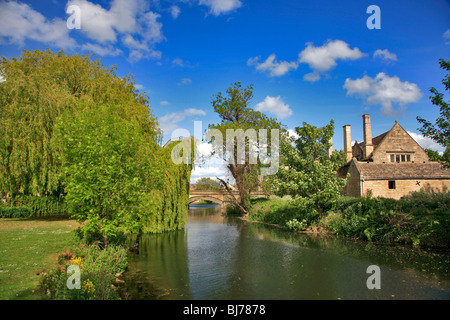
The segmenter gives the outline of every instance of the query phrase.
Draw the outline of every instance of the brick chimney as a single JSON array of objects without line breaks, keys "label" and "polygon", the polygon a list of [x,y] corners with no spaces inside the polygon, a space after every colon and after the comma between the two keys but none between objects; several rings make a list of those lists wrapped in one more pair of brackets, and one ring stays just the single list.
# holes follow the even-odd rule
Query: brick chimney
[{"label": "brick chimney", "polygon": [[365,114],[361,117],[363,117],[363,124],[364,136],[363,157],[364,159],[368,159],[371,155],[373,151],[374,148],[372,142],[371,124],[370,120],[370,116],[369,114]]},{"label": "brick chimney", "polygon": [[331,158],[333,151],[333,140],[331,137],[329,141],[328,141],[330,144],[330,146],[327,152],[328,157]]},{"label": "brick chimney", "polygon": [[346,152],[347,158],[347,162],[351,161],[351,160],[353,156],[352,151],[351,138],[351,134],[350,125],[345,125],[343,126],[344,142],[344,151]]}]

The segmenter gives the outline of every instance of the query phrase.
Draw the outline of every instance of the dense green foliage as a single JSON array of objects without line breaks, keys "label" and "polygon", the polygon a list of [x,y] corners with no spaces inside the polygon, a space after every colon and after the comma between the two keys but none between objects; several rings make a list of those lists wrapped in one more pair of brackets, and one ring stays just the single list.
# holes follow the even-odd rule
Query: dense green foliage
[{"label": "dense green foliage", "polygon": [[14,211],[15,208],[24,208],[28,214],[23,216],[31,217],[54,216],[68,215],[68,210],[67,205],[63,196],[52,195],[46,196],[38,196],[40,197],[29,195],[17,195],[10,198],[5,199],[5,202],[1,201],[0,204],[0,210],[10,210]]},{"label": "dense green foliage", "polygon": [[345,155],[341,152],[334,151],[330,158],[328,151],[331,145],[329,142],[333,135],[334,129],[333,119],[329,124],[323,127],[319,128],[303,122],[303,127],[296,127],[297,137],[281,143],[282,162],[274,180],[274,184],[279,195],[291,195],[298,203],[299,208],[307,208],[312,216],[317,215],[320,219],[325,205],[338,199],[342,190],[346,183],[346,179],[336,177],[336,170],[344,164]]},{"label": "dense green foliage", "polygon": [[[450,167],[450,104],[444,101],[444,95],[435,88],[434,87],[430,89],[431,94],[430,99],[433,105],[439,107],[440,115],[433,124],[427,120],[420,117],[417,117],[418,122],[422,124],[422,127],[418,129],[426,136],[445,147],[445,151],[439,160],[443,162],[446,166]],[[446,90],[450,92],[450,61],[446,61],[443,59],[439,60],[440,67],[448,72],[442,81],[442,83]]]},{"label": "dense green foliage", "polygon": [[426,193],[422,191],[413,193],[399,200],[380,198],[373,198],[369,196],[359,198],[347,197],[341,197],[335,202],[325,206],[322,218],[318,220],[306,206],[299,206],[297,202],[290,199],[276,199],[260,201],[253,204],[250,219],[283,226],[293,230],[306,230],[321,229],[327,232],[353,238],[390,243],[406,243],[423,246],[450,247],[450,193]]},{"label": "dense green foliage", "polygon": [[58,151],[52,146],[54,127],[62,113],[72,113],[83,108],[95,108],[105,104],[121,105],[127,112],[127,116],[136,120],[150,133],[157,136],[158,132],[156,119],[149,111],[148,101],[145,95],[137,92],[131,76],[120,78],[113,67],[109,68],[102,66],[98,60],[92,60],[90,55],[68,55],[61,51],[55,54],[49,50],[37,51],[24,51],[20,57],[8,59],[3,57],[0,63],[0,68],[6,81],[0,83],[0,166],[0,194],[40,194],[60,192],[63,188],[59,173]]},{"label": "dense green foliage", "polygon": [[[174,164],[171,157],[172,144],[165,148],[158,146],[161,136],[156,119],[152,113],[146,95],[135,90],[133,77],[118,77],[115,68],[106,68],[90,56],[68,55],[61,51],[54,55],[50,50],[38,51],[25,51],[20,58],[1,59],[1,71],[6,80],[0,84],[0,194],[10,195],[7,206],[27,206],[32,215],[50,215],[65,210],[83,224],[78,234],[89,243],[100,241],[103,245],[123,241],[125,233],[136,232],[159,232],[177,229],[184,226],[188,209],[188,196],[191,165]],[[55,203],[44,205],[47,194],[59,200]]]},{"label": "dense green foliage", "polygon": [[31,216],[31,212],[28,207],[0,207],[0,218],[20,218],[29,217]]},{"label": "dense green foliage", "polygon": [[[46,295],[49,299],[64,300],[115,300],[120,298],[117,286],[113,285],[116,280],[116,274],[120,274],[124,272],[127,265],[127,253],[125,248],[118,246],[110,246],[100,250],[98,246],[93,245],[85,248],[74,250],[76,252],[65,252],[59,256],[59,267],[43,274],[40,279],[39,291]],[[75,288],[69,289],[67,285],[68,278],[67,269],[69,265],[77,265],[80,269],[80,289]]]},{"label": "dense green foliage", "polygon": [[213,179],[204,177],[197,180],[197,181],[195,184],[195,189],[198,190],[220,190],[220,186],[221,187],[219,182]]}]

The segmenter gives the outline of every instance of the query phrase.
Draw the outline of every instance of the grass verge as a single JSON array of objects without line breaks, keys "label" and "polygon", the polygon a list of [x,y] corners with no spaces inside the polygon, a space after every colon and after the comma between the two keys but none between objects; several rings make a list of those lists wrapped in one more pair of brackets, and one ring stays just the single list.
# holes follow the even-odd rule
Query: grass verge
[{"label": "grass verge", "polygon": [[44,270],[50,269],[57,266],[58,262],[57,258],[58,254],[76,246],[78,242],[74,230],[80,225],[74,220],[69,219],[66,217],[42,217],[38,218],[30,218],[0,219],[0,300],[32,300],[43,299],[46,297],[36,292],[39,284],[39,273]]}]

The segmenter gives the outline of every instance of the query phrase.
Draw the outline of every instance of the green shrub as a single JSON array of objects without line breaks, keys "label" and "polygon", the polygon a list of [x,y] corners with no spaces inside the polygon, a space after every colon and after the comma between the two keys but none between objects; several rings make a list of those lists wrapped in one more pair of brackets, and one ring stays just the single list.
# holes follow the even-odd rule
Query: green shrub
[{"label": "green shrub", "polygon": [[[109,246],[103,249],[95,245],[92,245],[83,249],[77,251],[69,255],[65,252],[66,257],[59,259],[60,264],[58,268],[42,274],[40,280],[39,290],[43,293],[47,295],[49,299],[62,300],[112,300],[119,299],[117,287],[113,284],[116,278],[116,274],[121,274],[127,268],[127,257],[126,248],[119,246]],[[70,276],[66,271],[70,265],[76,265],[80,267],[80,279],[81,289],[68,289],[67,282]]]},{"label": "green shrub", "polygon": [[46,196],[18,195],[17,195],[7,199],[6,203],[0,201],[0,208],[19,208],[24,207],[28,208],[29,214],[28,216],[40,217],[45,216],[54,216],[67,215],[67,205],[65,204],[64,197],[52,195]]},{"label": "green shrub", "polygon": [[29,208],[27,207],[0,207],[0,218],[20,218],[29,217],[31,216],[31,212]]}]

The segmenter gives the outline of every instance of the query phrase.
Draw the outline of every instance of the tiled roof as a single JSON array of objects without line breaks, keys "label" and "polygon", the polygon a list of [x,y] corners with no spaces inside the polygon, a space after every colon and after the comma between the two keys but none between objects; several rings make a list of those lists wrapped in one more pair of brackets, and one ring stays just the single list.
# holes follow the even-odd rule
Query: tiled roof
[{"label": "tiled roof", "polygon": [[[377,147],[382,140],[389,132],[389,131],[386,132],[377,136],[373,138],[372,139],[372,143],[375,149]],[[363,148],[364,144],[364,142],[361,142],[357,144],[362,148]]]},{"label": "tiled roof", "polygon": [[356,166],[362,178],[373,179],[450,179],[450,170],[445,168],[438,162],[414,163],[384,163],[378,164],[371,162],[365,162],[355,161]]}]

